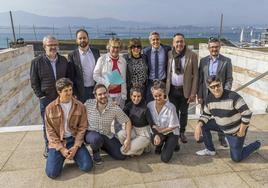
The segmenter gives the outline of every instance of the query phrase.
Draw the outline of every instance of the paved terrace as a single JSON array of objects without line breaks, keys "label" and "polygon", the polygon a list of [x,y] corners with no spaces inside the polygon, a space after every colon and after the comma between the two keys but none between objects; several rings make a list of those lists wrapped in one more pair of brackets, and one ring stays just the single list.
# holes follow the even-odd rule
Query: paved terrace
[{"label": "paved terrace", "polygon": [[[229,155],[229,150],[219,146],[216,140],[217,155],[213,157],[201,157],[195,155],[195,151],[203,148],[203,144],[198,144],[194,141],[193,134],[193,129],[196,121],[192,120],[189,123],[187,133],[189,140],[187,144],[182,145],[181,151],[175,154],[169,164],[160,163],[160,157],[151,153],[121,161],[116,161],[104,154],[104,163],[99,166],[95,166],[90,173],[84,173],[79,170],[74,163],[70,161],[66,161],[62,175],[56,180],[49,179],[45,174],[44,170],[45,166],[45,160],[42,156],[43,148],[42,135],[42,131],[28,131],[8,133],[0,133],[0,188],[13,187],[32,187],[36,188],[43,187],[53,188],[68,187],[76,188],[81,187],[95,188],[100,187],[123,187],[138,188],[151,187],[155,188],[182,187],[190,188],[195,187],[210,187],[214,188],[219,187],[226,187],[230,188],[235,187],[268,187],[268,115],[255,115],[251,123],[246,142],[246,144],[258,138],[263,144],[260,150],[244,161],[240,163],[235,163],[230,160]],[[218,136],[214,136],[215,141]]]}]

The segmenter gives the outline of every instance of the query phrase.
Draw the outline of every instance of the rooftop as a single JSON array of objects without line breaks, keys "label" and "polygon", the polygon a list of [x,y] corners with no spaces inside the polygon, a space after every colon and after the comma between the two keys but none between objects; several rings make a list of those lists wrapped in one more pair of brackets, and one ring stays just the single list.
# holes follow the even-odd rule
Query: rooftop
[{"label": "rooftop", "polygon": [[42,158],[43,146],[42,133],[40,130],[32,131],[22,131],[22,129],[18,132],[0,132],[0,188],[13,187],[33,187],[37,188],[70,187],[95,187],[125,187],[138,188],[151,187],[155,188],[160,187],[185,187],[189,188],[196,187],[226,187],[230,188],[235,187],[268,187],[268,128],[267,124],[268,120],[268,114],[263,115],[254,115],[247,137],[246,144],[259,138],[262,142],[262,148],[243,162],[237,163],[232,162],[229,156],[229,149],[220,147],[217,141],[217,136],[213,136],[217,151],[217,155],[213,157],[202,157],[194,155],[196,151],[203,148],[203,144],[198,144],[194,141],[193,134],[195,120],[190,120],[187,128],[188,144],[181,144],[181,149],[178,153],[174,153],[172,160],[167,164],[161,162],[159,156],[151,153],[143,155],[139,157],[130,158],[124,161],[116,161],[104,154],[104,164],[94,167],[92,171],[88,173],[81,172],[71,161],[66,161],[63,171],[60,177],[55,180],[49,179],[44,172],[46,160]]}]

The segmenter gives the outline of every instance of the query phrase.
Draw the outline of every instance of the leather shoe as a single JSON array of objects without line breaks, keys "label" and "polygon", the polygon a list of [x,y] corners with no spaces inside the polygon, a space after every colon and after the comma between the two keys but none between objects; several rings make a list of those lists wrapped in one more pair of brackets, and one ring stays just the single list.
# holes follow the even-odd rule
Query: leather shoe
[{"label": "leather shoe", "polygon": [[187,143],[187,138],[184,133],[180,133],[180,139],[182,143]]},{"label": "leather shoe", "polygon": [[228,147],[228,145],[225,139],[224,138],[219,140],[221,146],[226,147]]}]

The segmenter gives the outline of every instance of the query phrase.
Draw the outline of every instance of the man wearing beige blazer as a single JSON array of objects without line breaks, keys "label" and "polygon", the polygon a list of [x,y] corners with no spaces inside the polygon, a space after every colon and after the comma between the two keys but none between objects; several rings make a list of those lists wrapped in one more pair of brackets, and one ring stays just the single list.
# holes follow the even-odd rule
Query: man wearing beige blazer
[{"label": "man wearing beige blazer", "polygon": [[185,44],[185,40],[184,35],[180,33],[176,33],[173,38],[173,47],[171,51],[169,51],[168,56],[167,79],[166,90],[170,101],[176,106],[176,110],[180,121],[180,138],[182,143],[187,143],[187,139],[185,135],[185,129],[187,124],[189,103],[195,101],[197,91],[198,75],[198,60],[197,56],[194,52],[187,48]]}]

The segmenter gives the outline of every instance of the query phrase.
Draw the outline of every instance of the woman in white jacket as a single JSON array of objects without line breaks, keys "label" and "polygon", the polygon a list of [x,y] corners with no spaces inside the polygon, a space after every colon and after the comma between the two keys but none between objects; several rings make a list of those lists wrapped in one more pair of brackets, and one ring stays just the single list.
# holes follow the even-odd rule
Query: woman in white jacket
[{"label": "woman in white jacket", "polygon": [[[97,62],[94,71],[93,75],[93,79],[98,83],[104,84],[108,89],[109,91],[109,98],[110,98],[117,104],[122,108],[124,107],[125,101],[127,99],[126,78],[126,69],[127,65],[125,60],[121,54],[119,54],[122,44],[121,40],[118,38],[113,38],[108,41],[107,47],[108,53],[105,54],[100,57]],[[116,81],[110,78],[114,76],[111,76],[112,72],[117,72],[117,70],[122,80],[121,84],[115,83],[113,82]]]}]

